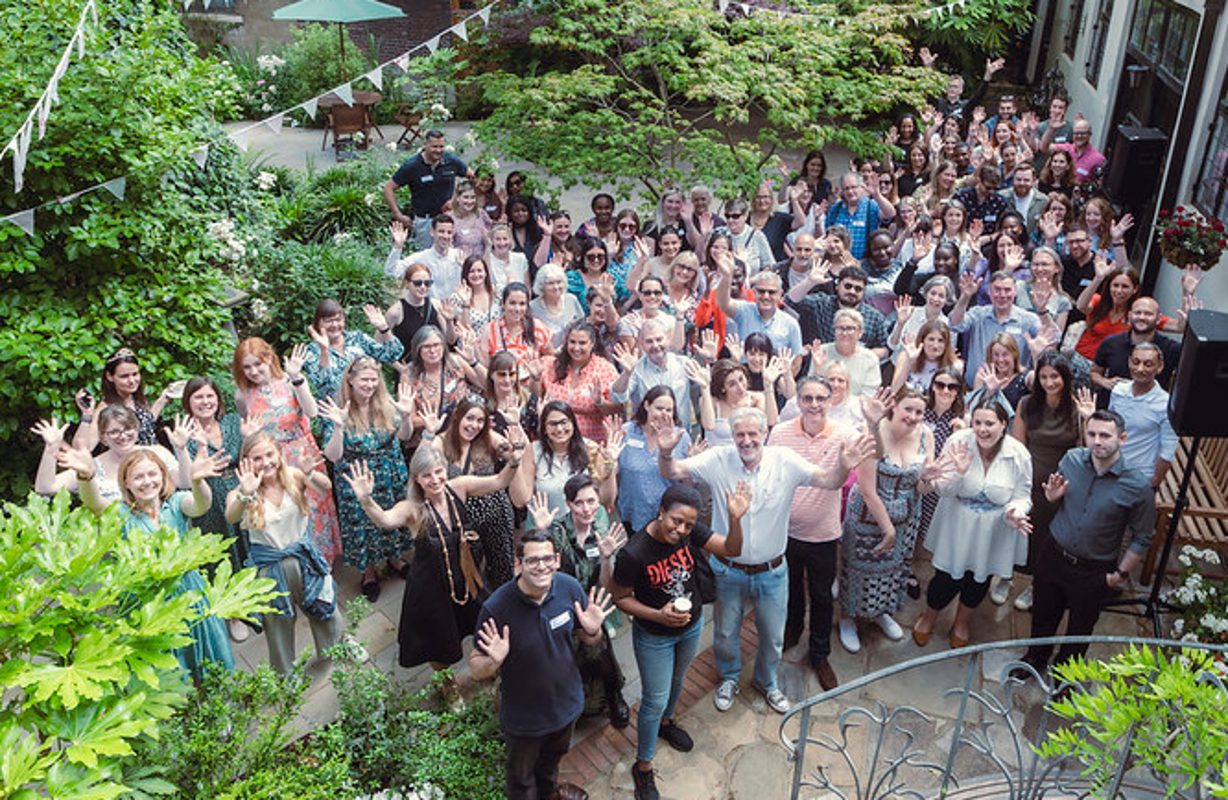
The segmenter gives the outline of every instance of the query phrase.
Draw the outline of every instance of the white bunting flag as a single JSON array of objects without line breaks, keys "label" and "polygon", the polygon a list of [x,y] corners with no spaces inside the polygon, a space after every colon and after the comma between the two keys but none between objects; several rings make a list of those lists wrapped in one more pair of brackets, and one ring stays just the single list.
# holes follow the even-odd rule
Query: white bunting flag
[{"label": "white bunting flag", "polygon": [[205,145],[191,152],[192,153],[193,158],[198,168],[204,168],[208,158],[209,150],[209,145]]},{"label": "white bunting flag", "polygon": [[24,169],[30,141],[31,131],[31,120],[27,119],[16,135],[13,151],[14,175],[14,186],[16,192],[20,192],[24,185]]},{"label": "white bunting flag", "polygon": [[90,190],[83,190],[61,197],[57,197],[57,202],[62,205],[66,204],[78,198]]},{"label": "white bunting flag", "polygon": [[436,35],[428,40],[424,43],[430,53],[434,54],[438,49],[440,42],[440,36]]},{"label": "white bunting flag", "polygon": [[409,53],[407,52],[397,57],[393,63],[400,69],[402,73],[408,73]]},{"label": "white bunting flag", "polygon": [[4,218],[4,220],[13,223],[23,230],[28,235],[33,235],[35,230],[34,213],[34,209],[27,209]]},{"label": "white bunting flag", "polygon": [[126,190],[126,177],[121,176],[105,183],[100,187],[111,193],[117,199],[123,200]]},{"label": "white bunting flag", "polygon": [[227,134],[228,138],[243,152],[247,152],[250,127]]},{"label": "white bunting flag", "polygon": [[462,21],[453,26],[450,30],[454,35],[467,42],[468,40],[468,35],[466,27],[466,21],[462,19]]},{"label": "white bunting flag", "polygon": [[721,14],[724,14],[729,4],[729,0],[718,0],[718,9]]},{"label": "white bunting flag", "polygon": [[278,114],[263,121],[266,126],[276,134],[280,134],[282,130],[284,118],[284,114]]},{"label": "white bunting flag", "polygon": [[301,105],[311,119],[315,119],[317,111],[318,98],[312,98]]},{"label": "white bunting flag", "polygon": [[382,67],[377,66],[363,76],[372,82],[378,90],[382,90]]},{"label": "white bunting flag", "polygon": [[476,16],[480,17],[484,24],[488,25],[491,16],[492,6],[487,5],[478,12]]},{"label": "white bunting flag", "polygon": [[334,91],[339,98],[348,106],[353,106],[354,101],[352,85],[348,82],[337,87]]}]

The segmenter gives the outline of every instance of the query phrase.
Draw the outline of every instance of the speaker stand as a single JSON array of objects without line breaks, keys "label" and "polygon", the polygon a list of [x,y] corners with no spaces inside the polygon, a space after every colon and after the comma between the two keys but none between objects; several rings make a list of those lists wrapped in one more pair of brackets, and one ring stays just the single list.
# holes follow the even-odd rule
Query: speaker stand
[{"label": "speaker stand", "polygon": [[[1181,481],[1171,514],[1160,559],[1153,575],[1151,590],[1146,596],[1112,601],[1103,604],[1102,608],[1112,613],[1123,613],[1151,619],[1155,638],[1162,638],[1161,614],[1181,613],[1183,608],[1160,598],[1160,589],[1171,554],[1179,521],[1188,503],[1188,491],[1202,437],[1197,435],[1192,437]],[[1142,606],[1136,610],[1129,610],[1134,606]]]}]

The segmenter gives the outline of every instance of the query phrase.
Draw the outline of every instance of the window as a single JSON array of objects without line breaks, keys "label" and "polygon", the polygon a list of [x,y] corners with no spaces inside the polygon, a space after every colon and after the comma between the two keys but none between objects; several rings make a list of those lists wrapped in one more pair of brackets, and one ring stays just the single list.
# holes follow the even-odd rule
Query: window
[{"label": "window", "polygon": [[1078,38],[1082,25],[1082,20],[1084,9],[1084,0],[1074,0],[1071,7],[1068,27],[1064,44],[1064,50],[1067,55],[1073,58],[1075,54]]},{"label": "window", "polygon": [[1102,67],[1109,25],[1111,20],[1113,5],[1113,0],[1099,0],[1095,23],[1092,32],[1087,61],[1085,65],[1085,75],[1087,79],[1093,86],[1097,85]]},{"label": "window", "polygon": [[[1168,0],[1142,0],[1138,6],[1130,34],[1129,43],[1131,49],[1140,61],[1153,68],[1162,79],[1178,88],[1183,85],[1192,57],[1198,33],[1199,15]],[[1089,68],[1093,66],[1089,60]]]},{"label": "window", "polygon": [[1202,170],[1195,188],[1195,202],[1205,214],[1222,219],[1228,217],[1228,96],[1224,96],[1220,101],[1212,128],[1213,132],[1203,163]]}]

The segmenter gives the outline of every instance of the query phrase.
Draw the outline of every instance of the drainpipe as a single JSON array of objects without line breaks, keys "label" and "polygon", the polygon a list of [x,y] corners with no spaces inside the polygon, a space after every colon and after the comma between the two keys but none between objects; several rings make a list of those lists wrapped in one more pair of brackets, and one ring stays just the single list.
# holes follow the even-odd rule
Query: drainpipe
[{"label": "drainpipe", "polygon": [[[1193,76],[1206,75],[1214,39],[1226,0],[1206,0],[1194,59],[1189,69],[1185,83],[1185,93],[1176,130],[1170,150],[1156,213],[1163,209],[1171,209],[1177,202],[1179,189],[1185,171],[1184,157],[1179,168],[1173,162],[1175,154],[1188,154],[1199,109],[1201,96],[1191,91]],[[1160,267],[1160,252],[1154,238],[1149,232],[1144,259],[1143,294],[1154,295]],[[1154,221],[1150,230],[1154,230]]]}]

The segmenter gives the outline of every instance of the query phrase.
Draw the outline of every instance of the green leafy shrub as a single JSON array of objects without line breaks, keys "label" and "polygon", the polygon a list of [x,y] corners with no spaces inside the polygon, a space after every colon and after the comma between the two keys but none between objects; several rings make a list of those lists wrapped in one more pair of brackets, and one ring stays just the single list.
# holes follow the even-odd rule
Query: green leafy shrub
[{"label": "green leafy shrub", "polygon": [[[272,582],[249,570],[232,573],[223,537],[192,532],[184,536],[166,527],[154,533],[124,533],[122,511],[117,505],[100,518],[84,508],[71,509],[67,492],[50,501],[32,497],[25,505],[6,504],[0,524],[0,651],[0,798],[85,797],[109,800],[124,791],[122,768],[133,752],[131,743],[150,733],[184,703],[190,690],[171,650],[189,642],[189,625],[201,616],[191,591],[171,597],[185,571],[204,567],[210,616],[243,617],[270,609]],[[149,787],[158,784],[147,775],[137,775]]]},{"label": "green leafy shrub", "polygon": [[353,80],[368,70],[367,60],[344,29],[341,35],[345,36],[345,79],[342,78],[341,49],[337,27],[333,25],[306,24],[294,29],[294,41],[280,54],[286,64],[280,69],[279,91],[277,95],[284,109],[298,104],[334,88],[345,80]]},{"label": "green leafy shrub", "polygon": [[362,305],[372,302],[383,310],[392,302],[393,295],[382,268],[387,251],[353,238],[324,244],[305,245],[286,241],[257,266],[252,291],[256,299],[238,315],[242,335],[260,335],[280,350],[306,338],[306,327],[312,322],[316,304],[325,297],[335,298],[351,312],[347,325],[368,329],[366,319],[359,311]]}]

